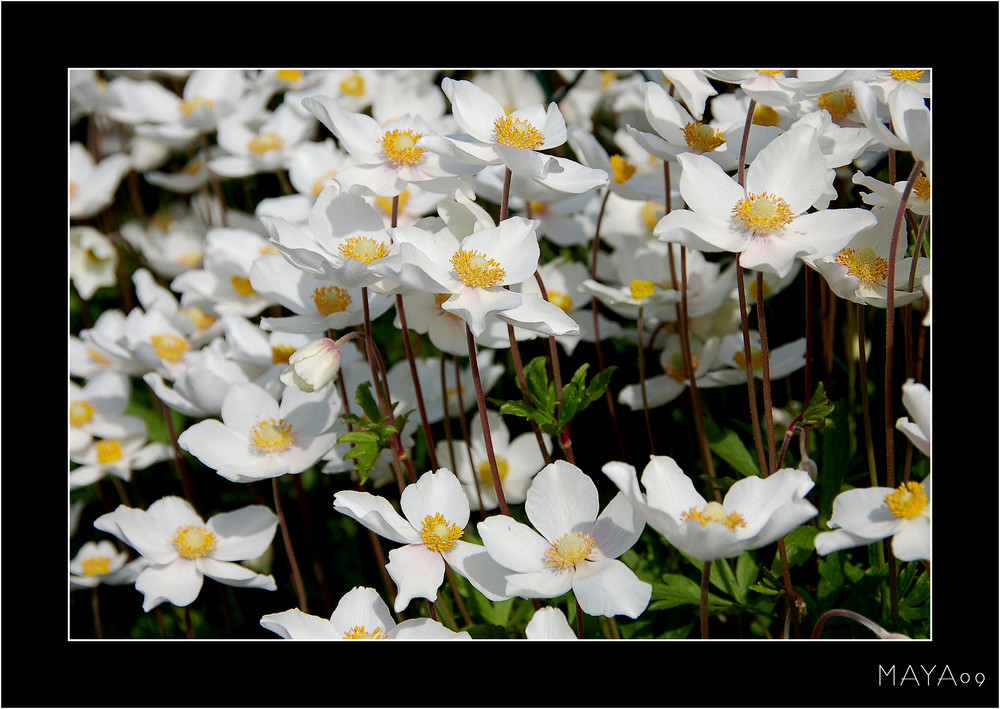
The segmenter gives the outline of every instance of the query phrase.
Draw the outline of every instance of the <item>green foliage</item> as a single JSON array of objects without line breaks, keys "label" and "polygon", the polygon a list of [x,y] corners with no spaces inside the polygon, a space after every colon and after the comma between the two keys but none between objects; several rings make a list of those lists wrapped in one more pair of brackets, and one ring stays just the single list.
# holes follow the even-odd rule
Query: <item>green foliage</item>
[{"label": "green foliage", "polygon": [[351,443],[355,444],[343,457],[355,459],[354,469],[363,485],[366,481],[369,473],[382,450],[393,444],[393,438],[402,431],[412,410],[395,416],[383,416],[370,391],[371,382],[364,382],[356,388],[355,400],[362,408],[364,416],[344,413],[340,417],[354,429],[336,439],[338,443]]},{"label": "green foliage", "polygon": [[585,363],[578,368],[571,379],[562,386],[562,400],[557,396],[555,383],[549,380],[546,368],[547,358],[540,356],[534,358],[524,367],[525,387],[517,380],[518,388],[526,395],[530,403],[520,400],[502,401],[490,400],[499,407],[500,413],[518,416],[535,422],[543,434],[554,435],[564,434],[575,417],[592,403],[602,397],[616,368],[609,366],[586,383],[586,374],[590,364]]}]

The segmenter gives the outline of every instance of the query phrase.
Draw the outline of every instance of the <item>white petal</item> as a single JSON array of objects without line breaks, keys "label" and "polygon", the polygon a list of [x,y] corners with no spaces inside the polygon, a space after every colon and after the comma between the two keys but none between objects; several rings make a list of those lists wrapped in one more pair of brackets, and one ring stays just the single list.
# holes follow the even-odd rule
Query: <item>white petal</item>
[{"label": "white petal", "polygon": [[545,551],[550,547],[548,541],[529,526],[515,520],[511,516],[498,514],[490,517],[477,524],[477,530],[489,555],[502,566],[519,573],[538,571],[544,568]]},{"label": "white petal", "polygon": [[550,541],[556,541],[569,532],[589,533],[600,511],[600,502],[597,488],[592,479],[577,467],[563,460],[557,460],[543,468],[535,477],[528,491],[524,510],[531,523],[540,534]]},{"label": "white petal", "polygon": [[365,492],[349,490],[341,490],[334,495],[334,509],[354,519],[381,536],[396,542],[405,544],[422,542],[421,535],[395,509],[387,499]]},{"label": "white petal", "polygon": [[415,529],[420,527],[426,517],[441,513],[448,522],[464,530],[469,521],[470,511],[468,499],[462,489],[461,483],[451,470],[441,468],[436,471],[424,473],[415,484],[408,485],[403,491],[400,498],[400,506],[405,517]]},{"label": "white petal", "polygon": [[501,601],[509,598],[505,591],[506,585],[505,578],[511,571],[494,560],[487,551],[485,547],[458,540],[451,549],[441,552],[449,566],[466,579],[490,601]]},{"label": "white petal", "polygon": [[146,612],[165,601],[179,607],[187,606],[195,600],[199,594],[203,583],[203,576],[193,561],[178,558],[173,562],[164,566],[151,566],[144,569],[137,577],[135,586],[144,596],[143,608]]},{"label": "white petal", "polygon": [[636,619],[647,607],[651,596],[652,586],[638,579],[634,572],[616,558],[597,562],[586,562],[578,565],[573,585],[574,594],[582,610],[589,615],[610,617],[620,614]]},{"label": "white petal", "polygon": [[328,619],[322,618],[304,613],[296,608],[283,612],[264,615],[260,620],[260,625],[286,639],[316,640],[337,639],[343,637],[338,635]]},{"label": "white petal", "polygon": [[445,563],[440,553],[430,550],[425,544],[410,544],[388,551],[389,562],[386,566],[386,570],[397,586],[397,594],[394,604],[394,611],[403,612],[413,598],[425,598],[432,601],[436,599],[438,590],[444,579]]}]

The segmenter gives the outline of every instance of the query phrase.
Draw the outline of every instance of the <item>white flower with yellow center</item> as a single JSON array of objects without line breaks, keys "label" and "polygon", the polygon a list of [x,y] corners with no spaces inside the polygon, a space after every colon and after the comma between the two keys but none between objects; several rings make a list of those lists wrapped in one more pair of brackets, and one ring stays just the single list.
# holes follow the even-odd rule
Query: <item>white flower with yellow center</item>
[{"label": "white flower with yellow center", "polygon": [[69,145],[69,215],[71,219],[87,219],[95,216],[104,209],[112,205],[122,180],[132,167],[129,157],[122,153],[115,153],[95,161],[92,155],[82,143],[74,142]]},{"label": "white flower with yellow center", "polygon": [[430,123],[419,116],[406,114],[383,124],[368,114],[345,110],[338,99],[319,95],[303,99],[302,105],[336,136],[342,147],[356,162],[337,173],[337,180],[345,190],[384,197],[398,196],[412,183],[418,183],[425,189],[437,192],[451,193],[462,185],[460,179],[441,166],[440,156],[425,149],[424,141],[436,132]]},{"label": "white flower with yellow center", "polygon": [[333,447],[337,434],[332,428],[340,411],[340,402],[336,387],[327,387],[315,393],[306,393],[294,387],[285,387],[279,403],[259,385],[248,382],[232,385],[222,403],[221,420],[205,419],[190,426],[178,436],[178,445],[224,477],[235,482],[249,482],[302,472],[314,464]]},{"label": "white flower with yellow center", "polygon": [[832,177],[813,127],[801,124],[781,134],[760,151],[746,172],[745,187],[728,175],[717,163],[702,155],[682,153],[677,158],[682,167],[680,190],[689,208],[671,211],[660,220],[653,232],[656,237],[705,251],[725,251],[738,253],[740,266],[784,276],[793,268],[796,258],[803,256],[819,257],[837,253],[859,232],[875,223],[875,216],[865,209],[828,209],[806,213],[828,189]]},{"label": "white flower with yellow center", "polygon": [[671,457],[652,455],[642,474],[642,493],[634,466],[616,461],[605,464],[602,470],[615,484],[645,521],[682,552],[702,562],[739,556],[743,551],[759,548],[775,541],[817,514],[816,508],[804,498],[814,484],[807,472],[789,468],[780,469],[766,478],[754,476],[739,480],[730,487],[722,502],[708,502],[695,488],[692,479],[684,473]]},{"label": "white flower with yellow center", "polygon": [[124,433],[119,421],[130,401],[132,387],[130,378],[120,372],[107,371],[96,374],[82,385],[70,380],[69,387],[70,451],[82,450],[94,437],[118,437]]},{"label": "white flower with yellow center", "polygon": [[218,144],[225,153],[209,160],[208,168],[218,175],[228,178],[244,177],[287,169],[290,155],[297,145],[312,138],[315,131],[315,121],[286,103],[282,103],[272,112],[263,112],[263,120],[250,124],[239,111],[219,119],[216,132]]},{"label": "white flower with yellow center", "polygon": [[442,309],[463,319],[477,338],[485,332],[488,316],[495,315],[515,325],[554,335],[578,331],[578,326],[560,308],[537,297],[519,293],[505,287],[519,284],[534,277],[540,254],[535,230],[538,222],[515,216],[502,221],[499,226],[482,228],[459,241],[447,231],[436,234],[418,227],[405,227],[390,230],[399,250],[392,258],[383,260],[376,269],[387,278],[414,290],[450,295],[441,305]]},{"label": "white flower with yellow center", "polygon": [[535,476],[526,496],[525,513],[532,527],[505,515],[494,515],[479,523],[477,528],[490,556],[499,564],[512,570],[506,577],[507,594],[528,598],[555,598],[571,590],[584,613],[610,617],[621,614],[635,619],[647,608],[652,589],[618,558],[634,545],[645,526],[623,495],[616,495],[601,512],[598,490],[592,479],[575,465],[559,460],[548,465]]},{"label": "white flower with yellow center", "polygon": [[817,534],[814,541],[817,552],[824,555],[843,549],[866,545],[891,537],[893,556],[902,561],[930,560],[930,476],[921,481],[905,481],[894,489],[886,487],[857,488],[840,493],[833,501],[833,512],[827,525],[835,531]]},{"label": "white flower with yellow center", "polygon": [[108,540],[103,539],[99,541],[88,541],[83,544],[71,560],[69,568],[70,576],[70,590],[93,588],[101,584],[118,585],[133,583],[141,570],[148,562],[141,557],[130,562],[127,553],[119,550]]},{"label": "white flower with yellow center", "polygon": [[916,382],[912,379],[907,379],[902,388],[902,401],[910,417],[902,417],[897,420],[896,427],[925,455],[930,456],[931,408],[931,393],[927,386]]},{"label": "white flower with yellow center", "polygon": [[[718,345],[715,360],[711,367],[698,378],[697,385],[703,388],[731,386],[741,384],[746,385],[746,355],[742,333],[736,332],[723,337]],[[806,341],[804,337],[788,343],[777,345],[772,344],[769,350],[768,367],[771,382],[777,380],[805,366]],[[754,375],[758,379],[763,379],[763,357],[759,331],[753,329],[749,331],[750,341],[750,354]]]},{"label": "white flower with yellow center", "polygon": [[334,508],[380,535],[403,545],[389,551],[386,569],[398,588],[393,610],[401,613],[413,598],[424,598],[433,601],[444,579],[445,564],[467,579],[491,601],[506,600],[503,577],[507,570],[494,563],[483,547],[461,539],[471,514],[469,502],[457,477],[447,467],[422,474],[416,483],[406,486],[400,497],[401,516],[387,499],[364,492],[345,490],[335,493]]},{"label": "white flower with yellow center", "polygon": [[385,602],[374,589],[366,587],[355,587],[341,598],[329,619],[322,618],[304,613],[296,608],[283,612],[264,615],[260,620],[260,625],[285,639],[297,640],[414,639],[434,640],[455,639],[470,639],[468,632],[454,632],[435,620],[428,618],[412,618],[397,624]]},{"label": "white flower with yellow center", "polygon": [[[170,448],[161,442],[148,442],[148,431],[145,423],[141,418],[133,416],[121,416],[102,427],[103,437],[95,437],[83,448],[70,452],[70,460],[77,465],[69,471],[70,489],[77,489],[94,483],[109,474],[130,482],[133,470],[143,469],[173,456]],[[74,415],[80,416],[85,414],[78,405],[76,412],[71,407],[71,420]]]},{"label": "white flower with yellow center", "polygon": [[147,564],[135,579],[136,588],[144,595],[143,609],[147,612],[164,601],[183,608],[198,597],[205,576],[230,586],[276,590],[274,579],[235,562],[256,559],[270,547],[279,519],[266,507],[254,504],[235,511],[217,514],[204,521],[186,500],[171,495],[157,500],[145,510],[120,505],[115,511],[103,515],[94,521],[95,528],[113,535],[139,552]]}]

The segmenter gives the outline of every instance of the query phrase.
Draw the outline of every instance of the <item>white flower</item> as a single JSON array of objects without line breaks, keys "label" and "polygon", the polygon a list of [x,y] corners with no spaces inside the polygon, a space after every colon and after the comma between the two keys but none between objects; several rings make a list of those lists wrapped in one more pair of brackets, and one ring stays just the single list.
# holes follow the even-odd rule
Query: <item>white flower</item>
[{"label": "white flower", "polygon": [[180,607],[187,606],[198,597],[205,575],[230,586],[277,590],[273,577],[257,573],[235,561],[255,559],[263,554],[271,544],[279,520],[268,508],[258,505],[248,506],[235,511],[215,515],[205,522],[185,499],[167,495],[143,510],[120,505],[114,512],[105,514],[95,520],[95,528],[112,534],[138,551],[149,563],[135,579],[136,587],[144,596],[143,610],[148,611],[165,601]]},{"label": "white flower", "polygon": [[386,569],[398,588],[393,610],[401,613],[415,597],[434,600],[443,581],[446,563],[470,582],[491,601],[505,600],[510,597],[504,593],[503,575],[507,570],[494,563],[484,548],[461,539],[470,516],[469,502],[457,477],[448,469],[442,468],[436,471],[424,473],[416,482],[407,486],[400,496],[401,516],[387,499],[364,492],[343,489],[334,495],[334,509],[350,517],[378,534],[402,545],[389,551]]},{"label": "white flower", "polygon": [[841,493],[834,499],[833,512],[827,524],[835,531],[817,534],[814,541],[817,552],[823,556],[842,549],[866,545],[891,536],[893,555],[901,561],[930,560],[930,480],[929,476],[921,482],[912,481],[904,482],[895,489],[884,487],[856,488]]},{"label": "white flower", "polygon": [[101,232],[89,226],[75,226],[70,228],[69,270],[71,280],[81,298],[88,301],[100,287],[116,285],[116,270],[118,263],[118,253],[112,242]]},{"label": "white flower", "polygon": [[684,473],[671,457],[652,455],[642,474],[643,495],[634,466],[616,461],[605,464],[601,470],[611,479],[646,522],[682,552],[702,562],[739,556],[742,552],[774,542],[817,514],[816,508],[804,498],[814,484],[807,471],[784,468],[765,478],[753,476],[739,480],[731,486],[722,503],[706,501],[696,490],[690,477]]},{"label": "white flower", "polygon": [[592,479],[577,467],[559,459],[545,467],[533,480],[526,497],[525,513],[534,528],[505,515],[494,515],[479,523],[477,528],[491,558],[512,571],[506,576],[506,591],[509,595],[530,598],[554,598],[572,590],[582,610],[591,615],[638,617],[647,607],[651,594],[651,585],[642,581],[618,558],[635,544],[643,530],[643,522],[622,494],[617,496],[601,511],[598,490]]},{"label": "white flower", "polygon": [[260,620],[260,625],[286,639],[299,640],[385,639],[419,639],[430,640],[453,639],[471,639],[467,632],[454,632],[431,618],[413,618],[397,624],[388,607],[374,589],[365,587],[355,587],[343,596],[329,619],[325,619],[304,613],[296,608],[283,612],[264,615]]},{"label": "white flower", "polygon": [[285,387],[280,403],[255,383],[232,384],[222,404],[221,420],[207,419],[193,424],[178,436],[178,445],[224,477],[235,482],[249,482],[303,472],[317,462],[333,445],[337,435],[332,428],[341,408],[336,386],[310,394],[293,387]]},{"label": "white flower", "polygon": [[908,439],[925,455],[930,456],[931,408],[931,392],[924,384],[917,383],[912,379],[907,379],[903,386],[903,404],[912,419],[904,417],[899,418],[896,423],[896,428],[905,434]]},{"label": "white flower", "polygon": [[133,416],[122,416],[116,422],[116,426],[104,429],[108,437],[95,438],[84,448],[70,452],[70,460],[79,465],[69,471],[70,489],[76,489],[96,482],[106,475],[111,474],[125,481],[130,481],[133,470],[144,469],[156,463],[172,457],[172,451],[167,445],[157,442],[148,442],[148,432],[145,422],[140,418]]},{"label": "white flower", "polygon": [[281,382],[293,386],[305,392],[312,392],[320,390],[336,378],[339,371],[342,357],[340,350],[340,341],[334,341],[327,338],[320,338],[295,351],[289,358],[289,366],[280,374]]},{"label": "white flower", "polygon": [[117,190],[122,180],[132,167],[128,156],[121,153],[112,154],[96,162],[82,143],[74,142],[69,145],[69,215],[71,219],[87,219],[95,216],[103,210],[113,204]]},{"label": "white flower", "polygon": [[93,588],[101,584],[118,585],[133,583],[139,573],[149,561],[141,557],[130,562],[127,553],[119,550],[108,540],[86,541],[70,562],[69,568],[70,576],[70,590]]}]

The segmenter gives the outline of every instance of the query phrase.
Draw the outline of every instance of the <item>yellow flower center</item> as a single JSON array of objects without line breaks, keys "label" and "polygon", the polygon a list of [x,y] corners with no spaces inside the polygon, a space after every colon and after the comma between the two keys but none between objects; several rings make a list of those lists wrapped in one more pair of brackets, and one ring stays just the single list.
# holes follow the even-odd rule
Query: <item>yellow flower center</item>
[{"label": "yellow flower center", "polygon": [[188,317],[199,330],[203,330],[209,327],[216,322],[217,318],[207,312],[199,306],[194,305],[186,308],[181,308],[178,312]]},{"label": "yellow flower center", "polygon": [[110,572],[112,560],[111,558],[102,556],[97,556],[84,559],[80,562],[83,569],[84,575],[91,575],[106,574]]},{"label": "yellow flower center", "polygon": [[[684,382],[687,378],[686,371],[684,365],[682,352],[678,350],[674,352],[663,366],[664,372],[672,379],[679,382]],[[698,358],[693,352],[691,356],[692,364],[692,369],[696,371],[698,364]]]},{"label": "yellow flower center", "polygon": [[757,72],[760,73],[772,76],[775,76],[784,70],[770,70],[758,69]]},{"label": "yellow flower center", "polygon": [[174,536],[171,540],[181,557],[188,559],[194,559],[208,555],[216,546],[216,537],[207,527],[195,525],[184,525],[177,529]]},{"label": "yellow flower center", "polygon": [[214,111],[214,105],[212,100],[200,96],[196,96],[189,99],[182,101],[179,108],[184,117],[188,118],[196,112],[199,108],[204,107],[211,111]]},{"label": "yellow flower center", "polygon": [[857,278],[862,286],[871,288],[877,285],[883,285],[883,281],[888,277],[888,265],[887,260],[881,257],[870,247],[864,247],[860,249],[845,248],[837,255],[836,262],[847,267],[849,273]]},{"label": "yellow flower center", "polygon": [[279,135],[273,131],[269,131],[255,136],[247,143],[247,149],[256,155],[262,155],[270,151],[282,149],[285,140]]},{"label": "yellow flower center", "polygon": [[927,505],[928,498],[923,484],[910,481],[902,484],[893,492],[887,495],[885,501],[893,515],[900,518],[911,519],[921,514]]},{"label": "yellow flower center", "polygon": [[697,153],[712,152],[725,143],[725,139],[721,131],[719,131],[701,122],[690,122],[685,125],[683,130],[686,142],[693,152]]},{"label": "yellow flower center", "polygon": [[856,103],[852,92],[846,89],[842,89],[822,94],[816,101],[820,109],[827,110],[835,120],[841,120],[847,117],[856,107]]},{"label": "yellow flower center", "polygon": [[921,172],[918,176],[913,189],[914,194],[918,199],[926,201],[930,199],[930,183],[925,173]]},{"label": "yellow flower center", "polygon": [[288,83],[293,83],[299,80],[303,76],[304,72],[303,70],[289,70],[276,70],[277,77],[282,81]]},{"label": "yellow flower center", "polygon": [[422,523],[422,538],[427,547],[434,551],[443,551],[451,548],[456,540],[460,539],[464,531],[457,525],[446,520],[441,513],[426,516]]},{"label": "yellow flower center", "polygon": [[655,285],[653,281],[649,280],[637,280],[631,280],[630,289],[632,298],[638,300],[645,298],[653,294],[655,289]]},{"label": "yellow flower center", "polygon": [[331,178],[335,177],[338,171],[336,170],[332,170],[324,173],[313,181],[312,191],[313,197],[318,197],[326,186]]},{"label": "yellow flower center", "polygon": [[388,252],[382,242],[369,237],[355,236],[347,239],[345,243],[341,244],[338,249],[340,254],[347,258],[353,258],[367,265],[388,255]]},{"label": "yellow flower center", "polygon": [[368,631],[364,625],[355,626],[346,631],[344,635],[344,639],[388,639],[384,631],[380,626],[376,626],[373,630]]},{"label": "yellow flower center", "polygon": [[189,251],[175,257],[176,262],[189,268],[196,268],[202,264],[204,253],[200,251]]},{"label": "yellow flower center", "polygon": [[[491,468],[488,460],[484,460],[477,464],[477,471],[479,480],[486,488],[493,489],[493,482]],[[502,484],[509,470],[509,465],[506,459],[501,456],[495,456],[499,477]]]},{"label": "yellow flower center", "polygon": [[339,87],[342,93],[357,97],[363,95],[365,88],[364,78],[359,73],[353,73],[345,78],[339,83]]},{"label": "yellow flower center", "polygon": [[[756,300],[757,294],[757,280],[755,278],[750,280],[747,290],[748,298],[752,300]],[[769,294],[771,290],[770,284],[765,280],[763,283],[763,296],[766,298]]]},{"label": "yellow flower center", "polygon": [[532,215],[538,215],[543,214],[549,210],[549,204],[546,202],[535,200],[530,200],[527,205]]},{"label": "yellow flower center", "polygon": [[726,527],[731,531],[735,532],[737,528],[746,526],[746,522],[742,515],[737,512],[727,513],[722,504],[712,500],[700,511],[695,507],[681,514],[681,521],[686,522],[695,519],[703,529],[708,522],[716,522]]},{"label": "yellow flower center", "polygon": [[573,300],[567,293],[557,290],[547,290],[548,301],[556,305],[564,311],[568,313],[573,308]]},{"label": "yellow flower center", "polygon": [[117,439],[105,439],[96,441],[96,452],[98,461],[103,464],[113,463],[122,457],[122,442]]},{"label": "yellow flower center", "polygon": [[236,275],[230,277],[230,280],[233,288],[236,293],[241,296],[248,296],[254,293],[253,289],[248,278]]},{"label": "yellow flower center", "polygon": [[620,183],[625,183],[633,176],[637,168],[626,160],[623,156],[617,154],[610,157],[610,162],[614,176],[615,182]]},{"label": "yellow flower center", "polygon": [[72,198],[78,188],[78,186],[76,182],[70,181],[69,186],[69,190],[70,198]]},{"label": "yellow flower center", "polygon": [[642,220],[648,231],[651,231],[658,223],[665,213],[664,206],[648,200],[641,209],[641,214]]},{"label": "yellow flower center", "polygon": [[752,122],[753,125],[774,127],[779,125],[780,116],[776,109],[767,105],[759,104],[755,106]]},{"label": "yellow flower center", "polygon": [[565,535],[552,543],[545,552],[546,563],[560,571],[576,567],[578,563],[588,560],[594,549],[595,541],[591,535],[580,532],[572,532]]},{"label": "yellow flower center", "polygon": [[473,287],[492,288],[506,277],[505,271],[498,262],[476,251],[457,250],[452,256],[450,260],[455,272],[461,280],[469,286]]},{"label": "yellow flower center", "polygon": [[89,357],[97,363],[101,365],[109,365],[110,363],[108,359],[101,353],[95,349],[91,348],[87,348],[86,353]]},{"label": "yellow flower center", "polygon": [[921,70],[889,70],[890,75],[897,80],[907,80],[916,81],[920,79],[925,71]]},{"label": "yellow flower center", "polygon": [[73,401],[70,406],[70,422],[72,426],[80,426],[88,422],[92,419],[94,411],[93,405],[86,401]]},{"label": "yellow flower center", "polygon": [[272,355],[272,364],[287,364],[291,355],[296,351],[296,347],[289,345],[276,345],[271,347]]},{"label": "yellow flower center", "polygon": [[339,287],[331,285],[314,289],[313,300],[319,313],[325,316],[335,313],[344,312],[352,302],[350,294],[345,290]]},{"label": "yellow flower center", "polygon": [[754,234],[768,234],[783,228],[792,222],[794,218],[791,208],[785,200],[775,195],[767,193],[759,195],[748,193],[747,197],[740,200],[732,210],[732,215]]},{"label": "yellow flower center", "polygon": [[154,349],[161,359],[168,362],[176,362],[180,360],[184,354],[189,348],[187,341],[183,338],[177,335],[166,333],[168,334],[156,334],[151,337],[151,342]]},{"label": "yellow flower center", "polygon": [[[756,348],[751,348],[751,362],[754,370],[758,371],[762,370],[763,364],[762,353],[760,349]],[[747,364],[745,354],[743,350],[739,350],[732,356],[735,363],[742,369],[746,369]]]},{"label": "yellow flower center", "polygon": [[396,129],[386,133],[380,140],[379,144],[385,154],[386,160],[396,166],[417,164],[422,158],[424,149],[416,145],[417,140],[423,135],[409,130],[400,130]]},{"label": "yellow flower center", "polygon": [[542,133],[528,122],[507,116],[496,119],[494,123],[494,131],[496,142],[500,144],[513,146],[519,149],[534,149],[543,144],[545,139]]},{"label": "yellow flower center", "polygon": [[295,440],[296,436],[290,424],[283,419],[277,420],[270,418],[257,422],[251,429],[249,439],[251,446],[262,453],[279,453],[288,449]]}]

